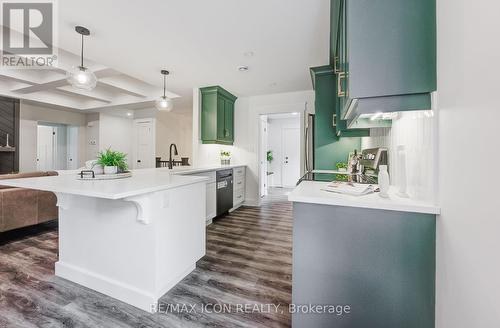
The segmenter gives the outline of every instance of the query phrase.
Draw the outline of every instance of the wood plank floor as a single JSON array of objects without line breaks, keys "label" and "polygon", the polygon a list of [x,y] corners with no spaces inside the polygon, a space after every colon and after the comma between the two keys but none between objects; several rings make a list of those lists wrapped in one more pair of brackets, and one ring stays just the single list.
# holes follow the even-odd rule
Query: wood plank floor
[{"label": "wood plank floor", "polygon": [[[289,327],[292,321],[287,308],[291,300],[292,228],[292,209],[282,193],[274,193],[261,207],[244,207],[218,220],[207,229],[207,252],[205,257],[199,261],[195,270],[161,299],[160,307],[161,313],[150,314],[86,288],[54,276],[54,264],[57,260],[57,224],[51,223],[10,233],[0,234],[0,327],[199,327]],[[175,308],[175,304],[186,304],[184,308]],[[270,304],[279,305],[278,309]],[[195,306],[193,313],[190,306]]]}]

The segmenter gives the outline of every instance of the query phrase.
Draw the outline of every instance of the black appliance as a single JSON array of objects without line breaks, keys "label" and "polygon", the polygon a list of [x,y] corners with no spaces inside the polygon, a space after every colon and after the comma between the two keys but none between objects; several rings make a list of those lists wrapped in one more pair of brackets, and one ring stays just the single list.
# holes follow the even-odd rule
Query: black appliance
[{"label": "black appliance", "polygon": [[216,172],[216,183],[217,191],[216,196],[217,208],[217,216],[218,216],[227,212],[233,207],[233,169],[228,169],[226,170],[221,170]]}]

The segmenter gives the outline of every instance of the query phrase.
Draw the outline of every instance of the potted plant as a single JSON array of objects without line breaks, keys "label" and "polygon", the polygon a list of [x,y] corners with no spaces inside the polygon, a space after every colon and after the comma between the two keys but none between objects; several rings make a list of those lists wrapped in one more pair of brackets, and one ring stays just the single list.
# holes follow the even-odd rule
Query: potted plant
[{"label": "potted plant", "polygon": [[268,150],[267,153],[267,160],[270,164],[274,159],[272,150]]},{"label": "potted plant", "polygon": [[221,165],[230,165],[230,163],[231,153],[228,151],[221,150],[220,154],[221,160]]},{"label": "potted plant", "polygon": [[[348,164],[343,162],[339,162],[335,164],[338,172],[347,172]],[[349,175],[341,174],[337,174],[336,176],[336,180],[339,181],[348,181],[349,179]]]},{"label": "potted plant", "polygon": [[128,168],[126,160],[127,155],[121,152],[111,150],[109,147],[106,151],[101,151],[98,156],[97,163],[104,167],[104,174],[115,174],[119,172],[125,172]]}]

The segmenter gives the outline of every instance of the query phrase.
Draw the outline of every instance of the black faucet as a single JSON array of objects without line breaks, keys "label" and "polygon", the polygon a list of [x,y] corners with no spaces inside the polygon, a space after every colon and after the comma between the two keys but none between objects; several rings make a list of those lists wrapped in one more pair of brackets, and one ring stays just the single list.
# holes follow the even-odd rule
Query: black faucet
[{"label": "black faucet", "polygon": [[178,153],[176,145],[174,143],[170,144],[169,155],[169,157],[168,168],[171,169],[173,168],[173,164],[172,151],[172,147],[174,147],[174,155],[178,155]]}]

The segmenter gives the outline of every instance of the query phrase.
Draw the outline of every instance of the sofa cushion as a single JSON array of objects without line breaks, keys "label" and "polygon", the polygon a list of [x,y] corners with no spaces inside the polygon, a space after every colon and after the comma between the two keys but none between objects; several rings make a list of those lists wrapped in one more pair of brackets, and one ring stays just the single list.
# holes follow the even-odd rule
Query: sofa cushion
[{"label": "sofa cushion", "polygon": [[[17,173],[13,174],[4,174],[0,175],[0,180],[14,179],[27,178],[41,177],[50,176],[56,176],[59,174],[55,171],[38,171],[36,172]],[[0,189],[11,189],[15,187],[5,186],[1,185],[1,181],[0,183]]]},{"label": "sofa cushion", "polygon": [[11,188],[13,189],[4,190],[0,193],[2,198],[2,212],[3,230],[5,231],[25,226],[33,225],[38,223],[37,212],[38,212],[37,199],[38,191],[30,189],[20,188]]},{"label": "sofa cushion", "polygon": [[42,191],[38,191],[38,223],[46,222],[51,220],[58,219],[58,215],[57,198],[54,193],[50,192]]}]

